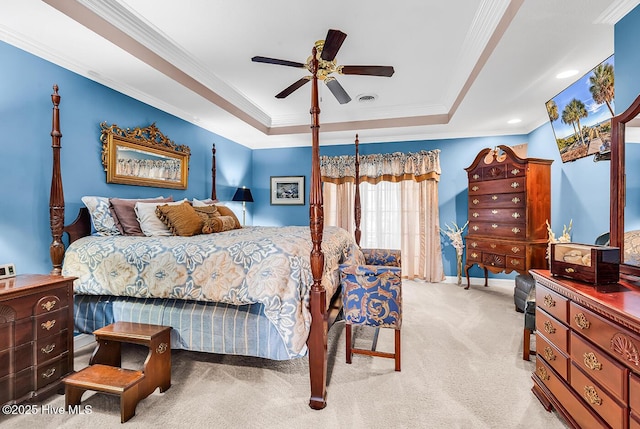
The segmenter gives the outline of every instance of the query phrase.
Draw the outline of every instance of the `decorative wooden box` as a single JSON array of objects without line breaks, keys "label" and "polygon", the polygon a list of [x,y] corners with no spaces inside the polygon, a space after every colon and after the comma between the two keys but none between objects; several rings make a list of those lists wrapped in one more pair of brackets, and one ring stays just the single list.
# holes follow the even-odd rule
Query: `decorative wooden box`
[{"label": "decorative wooden box", "polygon": [[615,283],[619,281],[620,248],[614,247],[602,246],[574,243],[551,243],[551,249],[550,268],[552,275],[561,276],[594,284]]}]

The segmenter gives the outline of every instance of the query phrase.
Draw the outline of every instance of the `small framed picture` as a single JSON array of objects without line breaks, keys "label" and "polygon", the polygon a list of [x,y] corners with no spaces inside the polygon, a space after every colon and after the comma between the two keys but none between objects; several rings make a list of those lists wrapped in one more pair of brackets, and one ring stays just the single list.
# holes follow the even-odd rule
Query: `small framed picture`
[{"label": "small framed picture", "polygon": [[272,176],[270,189],[271,193],[271,205],[305,205],[305,176]]}]

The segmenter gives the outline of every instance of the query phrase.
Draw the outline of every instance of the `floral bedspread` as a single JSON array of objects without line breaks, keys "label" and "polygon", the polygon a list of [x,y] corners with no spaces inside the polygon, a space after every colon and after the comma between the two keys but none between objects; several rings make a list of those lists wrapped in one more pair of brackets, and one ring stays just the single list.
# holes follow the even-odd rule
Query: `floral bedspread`
[{"label": "floral bedspread", "polygon": [[[128,296],[146,298],[166,298],[221,302],[237,305],[260,303],[264,305],[266,317],[276,326],[292,358],[306,353],[306,342],[310,327],[311,317],[308,307],[309,291],[313,281],[310,268],[309,257],[312,245],[309,227],[246,227],[226,232],[188,237],[133,237],[127,236],[85,237],[71,244],[64,255],[63,275],[79,277],[74,284],[75,294]],[[323,282],[329,300],[339,285],[338,267],[343,257],[343,250],[355,242],[346,230],[335,227],[324,227],[322,247],[325,256],[325,267]]]}]

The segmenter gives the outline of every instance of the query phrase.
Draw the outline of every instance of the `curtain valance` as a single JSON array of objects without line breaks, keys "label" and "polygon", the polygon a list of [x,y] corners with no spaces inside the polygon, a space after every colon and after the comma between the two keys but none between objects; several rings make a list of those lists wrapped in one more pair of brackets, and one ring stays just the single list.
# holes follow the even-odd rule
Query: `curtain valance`
[{"label": "curtain valance", "polygon": [[[440,149],[428,151],[422,151],[415,153],[406,153],[398,152],[387,154],[359,155],[360,182],[366,182],[374,184],[383,181],[398,182],[404,180],[413,180],[418,182],[426,180],[438,180],[441,173],[439,159]],[[334,157],[324,156],[320,157],[320,165],[322,181],[338,184],[355,181],[355,155],[332,156]]]}]

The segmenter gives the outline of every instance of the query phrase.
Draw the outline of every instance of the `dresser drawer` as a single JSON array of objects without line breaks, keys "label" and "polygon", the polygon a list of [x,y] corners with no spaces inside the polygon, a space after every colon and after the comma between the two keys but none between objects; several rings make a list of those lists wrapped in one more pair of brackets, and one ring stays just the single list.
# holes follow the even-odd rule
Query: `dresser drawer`
[{"label": "dresser drawer", "polygon": [[470,196],[500,193],[512,193],[526,189],[525,188],[525,178],[523,177],[497,180],[493,180],[482,182],[469,183],[469,187],[468,191]]},{"label": "dresser drawer", "polygon": [[635,410],[636,413],[640,414],[640,377],[632,373],[631,373],[629,377],[629,405],[632,410]]},{"label": "dresser drawer", "polygon": [[46,364],[37,366],[36,371],[36,389],[40,389],[45,386],[59,379],[68,372],[68,361],[66,358],[67,353],[66,353],[54,361]]},{"label": "dresser drawer", "polygon": [[33,350],[33,342],[28,342],[16,348],[14,354],[15,369],[14,372],[18,372],[23,370],[34,365]]},{"label": "dresser drawer", "polygon": [[573,361],[570,369],[571,385],[575,392],[584,399],[584,401],[614,429],[621,429],[627,427],[628,419],[628,408],[617,402],[606,390],[601,387],[579,369]]},{"label": "dresser drawer", "polygon": [[620,362],[637,370],[640,370],[640,341],[636,335],[617,325],[598,316],[589,310],[582,307],[578,304],[571,302],[570,307],[570,324],[573,329],[607,352]]},{"label": "dresser drawer", "polygon": [[480,239],[467,237],[467,245],[468,249],[477,250],[481,250],[515,256],[522,256],[526,254],[526,244],[519,242],[512,242],[500,241],[489,239]]},{"label": "dresser drawer", "polygon": [[570,341],[571,358],[573,362],[588,375],[599,383],[608,390],[621,401],[626,401],[627,393],[627,388],[628,369],[603,352],[597,347],[581,338],[581,337],[572,331]]},{"label": "dresser drawer", "polygon": [[504,221],[488,222],[482,222],[473,220],[469,222],[469,233],[488,237],[523,240],[526,238],[526,227],[523,223],[517,224],[509,223]]},{"label": "dresser drawer", "polygon": [[33,374],[34,368],[31,366],[15,374],[15,398],[19,399],[26,395],[30,392],[34,390]]},{"label": "dresser drawer", "polygon": [[67,319],[68,317],[67,308],[60,309],[60,310],[38,316],[35,321],[34,334],[37,338],[46,337],[57,334],[62,330],[67,329]]},{"label": "dresser drawer", "polygon": [[54,358],[60,355],[64,351],[68,350],[68,330],[66,329],[57,334],[43,338],[39,338],[36,345],[37,360],[37,364],[40,364],[46,361]]},{"label": "dresser drawer", "polygon": [[14,375],[8,375],[0,378],[0,406],[10,401],[14,396],[12,387],[13,387]]},{"label": "dresser drawer", "polygon": [[500,193],[486,194],[470,196],[468,206],[470,210],[477,208],[523,208],[526,204],[526,198],[524,192],[510,192],[508,193]]},{"label": "dresser drawer", "polygon": [[640,429],[640,416],[637,415],[633,412],[630,413],[629,428],[632,429]]},{"label": "dresser drawer", "polygon": [[526,219],[526,213],[525,208],[474,208],[476,207],[470,209],[469,214],[473,220],[487,222],[498,222],[518,224],[524,224]]},{"label": "dresser drawer", "polygon": [[564,325],[554,318],[546,313],[538,307],[536,307],[536,330],[546,338],[550,342],[563,352],[568,353],[568,341],[569,329]]},{"label": "dresser drawer", "polygon": [[554,292],[538,283],[536,285],[536,305],[547,313],[564,323],[568,323],[568,309],[569,303],[568,299]]},{"label": "dresser drawer", "polygon": [[542,359],[557,372],[559,376],[566,380],[568,379],[568,372],[569,358],[561,351],[544,337],[540,332],[536,332],[536,342],[537,356]]},{"label": "dresser drawer", "polygon": [[526,166],[507,163],[498,163],[496,164],[477,168],[468,173],[470,183],[471,182],[486,180],[493,180],[524,176],[526,172]]},{"label": "dresser drawer", "polygon": [[[14,299],[10,301],[10,306],[16,313],[16,319],[21,319],[45,312],[51,312],[63,307],[67,307],[72,298],[69,295],[67,288],[62,287],[51,290],[40,292],[36,292],[30,295]],[[42,306],[50,302],[54,303],[50,311],[46,311]]]},{"label": "dresser drawer", "polygon": [[543,359],[536,360],[536,366],[535,375],[561,403],[574,420],[578,427],[586,429],[599,428],[605,428],[606,426],[596,414],[574,393],[572,389],[565,384],[549,367]]}]

